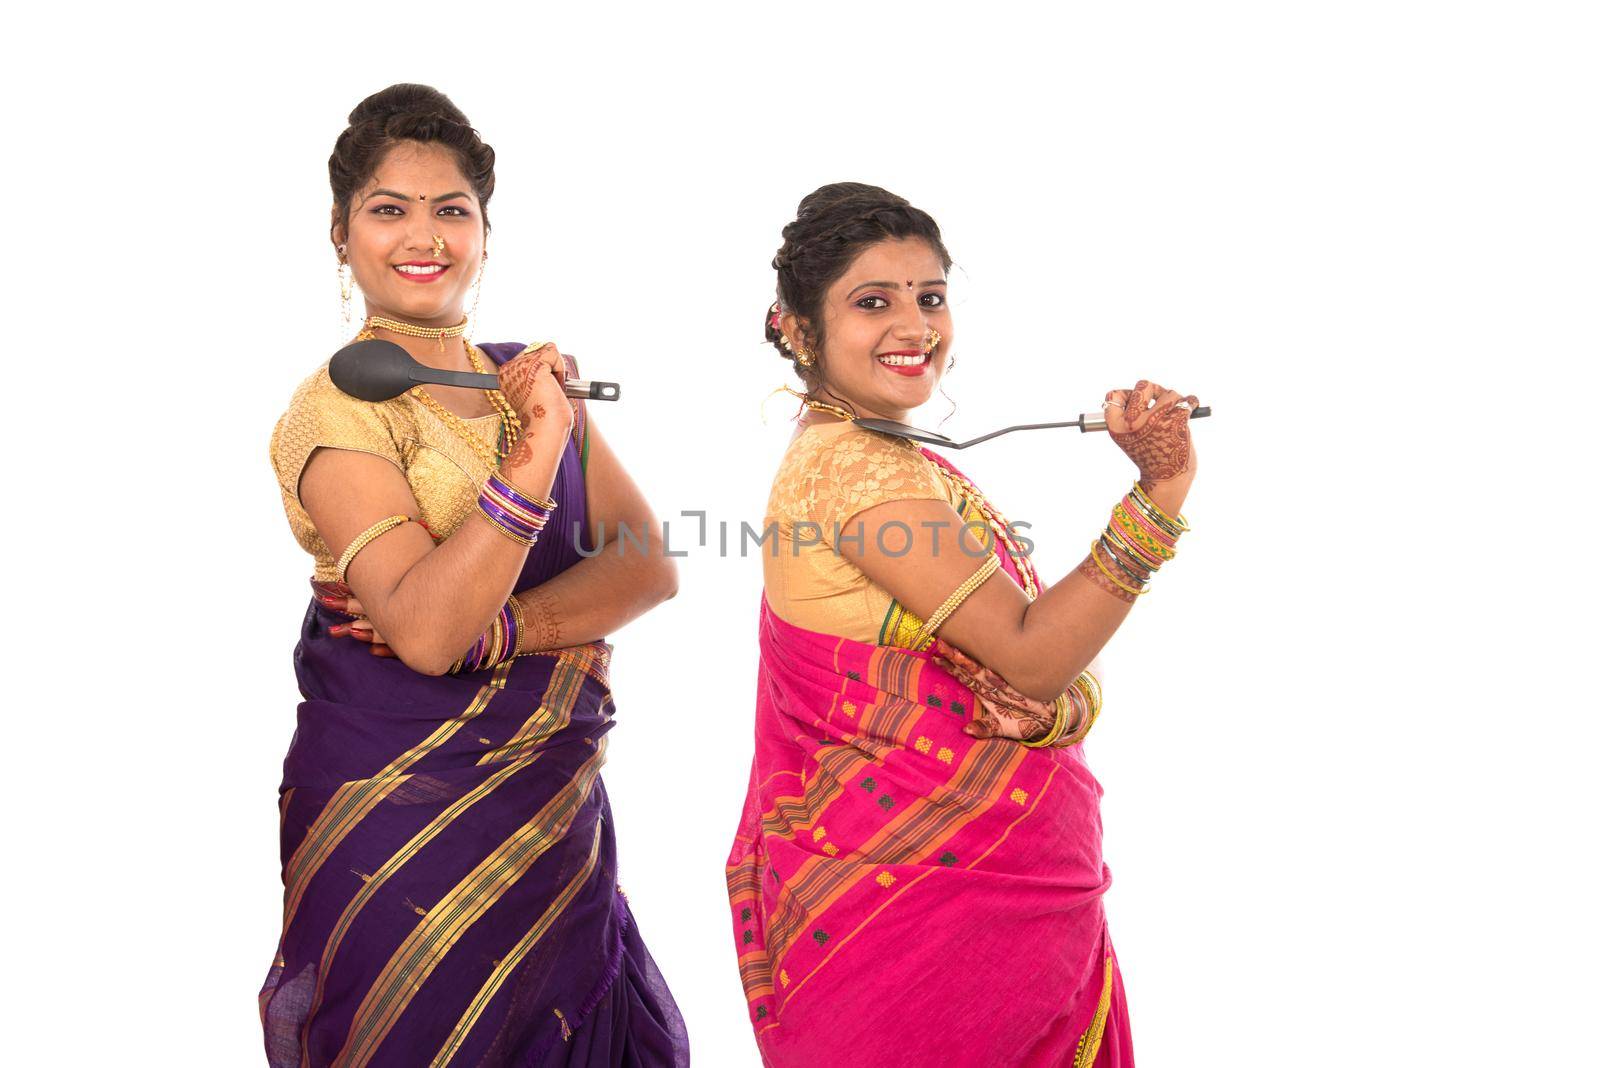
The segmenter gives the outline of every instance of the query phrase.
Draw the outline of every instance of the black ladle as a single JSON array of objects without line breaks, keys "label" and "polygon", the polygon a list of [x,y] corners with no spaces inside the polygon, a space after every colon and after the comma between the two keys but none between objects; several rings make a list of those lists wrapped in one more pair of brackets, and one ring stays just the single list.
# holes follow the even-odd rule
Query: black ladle
[{"label": "black ladle", "polygon": [[[400,344],[380,339],[370,339],[346,345],[331,358],[328,369],[331,380],[342,392],[365,401],[380,402],[399,396],[418,384],[441,385],[480,389],[497,389],[500,385],[498,375],[440,370],[418,363]],[[568,398],[613,401],[620,398],[619,383],[568,378],[563,385]]]},{"label": "black ladle", "polygon": [[[906,439],[960,450],[1015,431],[1051,428],[1076,427],[1082,432],[1105,431],[1107,427],[1104,414],[1085,414],[1072,421],[1014,425],[997,430],[963,442],[957,442],[947,436],[889,420],[861,418],[852,421],[857,426]],[[1210,406],[1199,406],[1190,413],[1190,420],[1211,416]]]}]

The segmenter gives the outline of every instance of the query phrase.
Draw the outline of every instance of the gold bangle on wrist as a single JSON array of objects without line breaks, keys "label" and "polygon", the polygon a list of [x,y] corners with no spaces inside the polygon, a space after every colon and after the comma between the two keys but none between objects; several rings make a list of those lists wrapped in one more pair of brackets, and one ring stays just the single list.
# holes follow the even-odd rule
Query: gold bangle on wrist
[{"label": "gold bangle on wrist", "polygon": [[1068,695],[1064,692],[1054,699],[1055,719],[1051,729],[1042,738],[1033,741],[1023,740],[1022,745],[1031,748],[1045,748],[1051,746],[1061,735],[1068,719],[1067,710]]},{"label": "gold bangle on wrist", "polygon": [[508,606],[512,615],[516,634],[516,642],[515,647],[508,650],[506,659],[512,659],[521,654],[526,632],[526,619],[524,610],[514,592],[508,600]]}]

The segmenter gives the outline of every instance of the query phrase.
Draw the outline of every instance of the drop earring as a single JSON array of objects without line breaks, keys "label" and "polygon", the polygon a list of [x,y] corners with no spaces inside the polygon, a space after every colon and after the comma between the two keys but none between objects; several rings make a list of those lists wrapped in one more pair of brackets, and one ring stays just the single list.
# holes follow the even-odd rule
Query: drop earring
[{"label": "drop earring", "polygon": [[468,317],[470,325],[467,336],[476,335],[478,307],[481,294],[481,287],[483,276],[486,270],[487,258],[487,253],[485,249],[480,260],[480,267],[474,283],[472,306]]},{"label": "drop earring", "polygon": [[337,247],[338,260],[337,273],[341,296],[341,314],[344,331],[348,333],[352,319],[353,289],[353,273],[345,257],[345,246],[341,245]]}]

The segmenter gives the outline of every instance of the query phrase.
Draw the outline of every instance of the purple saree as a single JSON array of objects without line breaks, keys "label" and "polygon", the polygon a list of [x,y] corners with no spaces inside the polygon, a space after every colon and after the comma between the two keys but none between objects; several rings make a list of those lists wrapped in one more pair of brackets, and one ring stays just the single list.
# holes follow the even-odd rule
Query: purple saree
[{"label": "purple saree", "polygon": [[[282,939],[259,999],[268,1062],[274,1068],[379,1065],[543,1065],[672,1066],[688,1064],[687,1038],[678,1009],[637,932],[617,886],[615,847],[606,793],[599,777],[614,709],[606,677],[611,646],[601,641],[528,656],[477,673],[429,678],[392,659],[375,658],[363,643],[329,637],[329,626],[348,619],[311,601],[294,659],[303,700],[284,769],[280,806],[285,903]],[[516,588],[537,586],[580,560],[573,527],[584,528],[587,502],[577,433],[569,441],[552,492],[560,508],[529,556]],[[522,348],[507,344],[480,346],[500,364]]]}]

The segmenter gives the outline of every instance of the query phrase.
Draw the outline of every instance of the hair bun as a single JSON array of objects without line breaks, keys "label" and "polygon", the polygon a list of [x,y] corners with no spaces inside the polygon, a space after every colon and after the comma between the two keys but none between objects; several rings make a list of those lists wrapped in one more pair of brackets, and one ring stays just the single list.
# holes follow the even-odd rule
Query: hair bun
[{"label": "hair bun", "polygon": [[416,116],[435,115],[467,126],[466,117],[445,94],[430,86],[414,83],[397,83],[371,95],[360,102],[349,114],[348,121],[351,126],[373,124],[385,127],[392,118],[399,116]]}]

